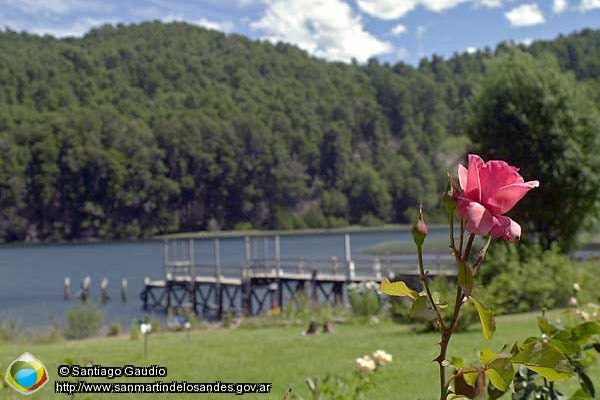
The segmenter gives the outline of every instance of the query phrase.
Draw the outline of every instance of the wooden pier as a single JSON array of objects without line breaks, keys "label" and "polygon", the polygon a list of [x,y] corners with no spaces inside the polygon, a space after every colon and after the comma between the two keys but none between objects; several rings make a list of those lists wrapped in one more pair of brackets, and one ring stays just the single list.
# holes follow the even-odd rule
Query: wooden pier
[{"label": "wooden pier", "polygon": [[[349,284],[371,281],[380,282],[383,277],[405,281],[414,287],[420,287],[420,280],[415,257],[373,257],[351,258],[350,237],[347,233],[344,238],[345,259],[341,260],[337,257],[323,258],[282,258],[280,251],[280,238],[276,236],[271,238],[245,238],[244,259],[237,265],[221,265],[220,239],[213,239],[214,258],[210,264],[196,262],[194,251],[194,240],[164,240],[163,245],[163,278],[156,280],[145,278],[144,289],[140,295],[145,309],[176,310],[188,309],[207,319],[221,319],[226,313],[249,316],[262,314],[271,309],[279,307],[300,306],[303,297],[319,303],[345,304]],[[455,275],[450,258],[435,255],[426,257],[431,277],[442,275]],[[270,241],[274,244],[274,254],[268,253]],[[259,252],[259,241],[263,241],[263,252]]]}]

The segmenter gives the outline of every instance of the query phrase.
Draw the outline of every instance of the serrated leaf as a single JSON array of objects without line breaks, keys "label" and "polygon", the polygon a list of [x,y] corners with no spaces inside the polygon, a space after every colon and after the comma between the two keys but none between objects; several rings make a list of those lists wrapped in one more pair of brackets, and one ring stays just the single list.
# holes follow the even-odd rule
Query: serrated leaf
[{"label": "serrated leaf", "polygon": [[506,358],[497,358],[491,362],[485,372],[486,376],[487,376],[494,387],[504,392],[508,390],[509,386],[513,379],[514,375],[514,369],[512,363]]},{"label": "serrated leaf", "polygon": [[541,375],[550,381],[565,380],[572,376],[574,372],[566,356],[554,345],[550,343],[537,340],[538,341],[527,343],[522,345],[519,353],[512,357],[511,361],[516,364],[521,364],[533,371]]},{"label": "serrated leaf", "polygon": [[470,268],[464,262],[460,262],[459,265],[458,278],[457,276],[458,283],[462,290],[465,295],[470,296],[474,285],[474,277],[472,272]]},{"label": "serrated leaf", "polygon": [[411,307],[409,315],[413,318],[429,321],[436,320],[437,316],[436,312],[431,308],[427,296],[419,296],[413,303]]},{"label": "serrated leaf", "polygon": [[386,294],[393,296],[404,297],[409,297],[413,299],[417,299],[418,293],[407,286],[405,282],[401,281],[395,282],[391,282],[386,278],[384,278],[381,283],[381,291]]},{"label": "serrated leaf", "polygon": [[494,334],[496,328],[495,317],[492,311],[488,309],[481,303],[472,297],[470,297],[476,308],[479,315],[482,327],[483,336],[490,341]]}]

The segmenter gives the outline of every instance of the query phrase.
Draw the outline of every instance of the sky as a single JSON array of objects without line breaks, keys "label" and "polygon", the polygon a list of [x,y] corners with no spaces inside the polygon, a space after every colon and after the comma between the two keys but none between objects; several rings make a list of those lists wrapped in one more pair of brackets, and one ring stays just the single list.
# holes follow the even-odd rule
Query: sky
[{"label": "sky", "polygon": [[61,37],[84,35],[89,29],[107,23],[132,23],[151,20],[182,21],[227,33],[237,33],[256,39],[292,43],[316,56],[333,61],[349,62],[354,59],[362,63],[374,56],[381,61],[394,63],[400,61],[416,65],[421,58],[436,54],[448,57],[455,53],[470,52],[487,47],[493,48],[497,43],[507,40],[527,44],[538,39],[550,39],[585,28],[600,29],[600,0],[102,0],[0,0],[0,28]]}]

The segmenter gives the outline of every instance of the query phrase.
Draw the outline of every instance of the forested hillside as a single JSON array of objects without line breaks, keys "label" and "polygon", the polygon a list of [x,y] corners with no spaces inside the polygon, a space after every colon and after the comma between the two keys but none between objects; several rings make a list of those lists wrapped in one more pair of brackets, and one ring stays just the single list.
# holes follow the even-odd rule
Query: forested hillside
[{"label": "forested hillside", "polygon": [[[406,64],[380,65],[375,59],[366,65],[331,63],[312,57],[291,45],[264,43],[180,23],[146,23],[137,25],[98,28],[79,39],[57,39],[7,31],[0,33],[0,236],[4,241],[140,237],[166,232],[238,227],[282,228],[338,226],[350,223],[407,222],[421,199],[429,210],[436,205],[444,183],[442,172],[464,155],[468,140],[463,130],[469,98],[486,69],[485,60],[511,50],[512,45],[502,43],[496,50],[423,60],[417,69]],[[560,65],[586,83],[591,96],[600,100],[600,31],[589,30],[547,42],[538,42],[525,49],[537,56],[547,52],[557,55]]]}]

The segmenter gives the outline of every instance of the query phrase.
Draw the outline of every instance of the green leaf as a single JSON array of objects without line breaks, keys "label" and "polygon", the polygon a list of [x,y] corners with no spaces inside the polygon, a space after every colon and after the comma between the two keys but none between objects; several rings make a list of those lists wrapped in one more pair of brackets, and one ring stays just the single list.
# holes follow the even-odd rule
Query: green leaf
[{"label": "green leaf", "polygon": [[485,308],[485,306],[481,303],[472,297],[470,297],[476,308],[479,315],[482,326],[483,335],[487,340],[491,340],[496,329],[495,318],[493,312],[489,309]]},{"label": "green leaf", "polygon": [[386,294],[393,296],[404,297],[409,297],[413,299],[417,299],[418,293],[407,286],[405,282],[401,281],[391,283],[387,278],[384,278],[381,283],[381,291]]},{"label": "green leaf", "polygon": [[453,356],[451,360],[451,364],[457,368],[460,369],[464,368],[464,359],[458,356]]},{"label": "green leaf", "polygon": [[470,296],[474,285],[474,277],[470,267],[467,266],[463,261],[459,263],[458,279],[458,283],[462,290],[465,295]]},{"label": "green leaf", "polygon": [[437,316],[436,312],[431,308],[427,296],[419,296],[413,303],[409,314],[412,318],[421,319],[429,321],[436,320]]},{"label": "green leaf", "polygon": [[487,347],[484,347],[480,354],[480,360],[483,365],[486,366],[494,360],[498,358],[500,356]]},{"label": "green leaf", "polygon": [[512,357],[511,361],[516,364],[521,364],[533,371],[541,375],[550,381],[563,380],[567,379],[572,376],[574,372],[566,356],[553,344],[539,340],[521,345],[519,353]]},{"label": "green leaf", "polygon": [[478,372],[469,372],[463,374],[463,378],[464,380],[469,386],[474,387],[475,384],[478,376]]},{"label": "green leaf", "polygon": [[439,309],[444,309],[448,307],[448,303],[445,301],[441,300],[440,296],[441,296],[439,292],[438,293],[437,291],[432,293],[432,296],[435,303]]},{"label": "green leaf", "polygon": [[593,400],[593,398],[588,395],[583,389],[579,389],[568,399],[571,400]]},{"label": "green leaf", "polygon": [[582,370],[579,370],[578,372],[580,383],[582,388],[591,398],[595,398],[595,388],[593,383],[589,376]]},{"label": "green leaf", "polygon": [[562,330],[563,330],[563,328],[556,325],[549,321],[547,318],[543,317],[538,317],[537,320],[538,322],[538,326],[541,332],[542,333],[547,335],[550,336],[554,335],[557,331]]},{"label": "green leaf", "polygon": [[488,377],[492,385],[496,388],[502,391],[507,391],[511,382],[512,382],[515,372],[512,363],[506,358],[497,358],[490,363],[485,371],[486,376]]},{"label": "green leaf", "polygon": [[588,340],[592,335],[600,334],[600,324],[595,322],[589,321],[576,326],[572,330],[572,337],[574,341],[579,342],[583,342]]}]

